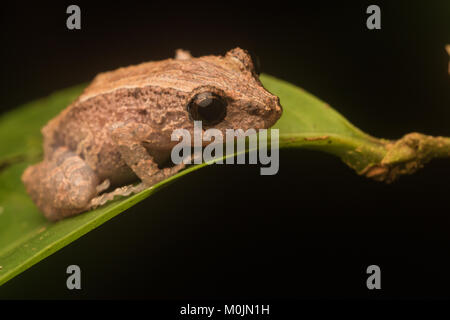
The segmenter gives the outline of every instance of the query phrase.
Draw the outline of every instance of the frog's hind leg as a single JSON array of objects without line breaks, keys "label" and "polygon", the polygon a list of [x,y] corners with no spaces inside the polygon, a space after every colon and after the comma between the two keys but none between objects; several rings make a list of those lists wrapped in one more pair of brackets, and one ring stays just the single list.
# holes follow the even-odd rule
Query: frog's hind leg
[{"label": "frog's hind leg", "polygon": [[87,210],[91,199],[98,195],[101,190],[102,183],[99,189],[99,179],[97,175],[87,164],[84,160],[63,146],[56,149],[51,158],[51,160],[47,159],[35,165],[28,167],[22,175],[22,180],[24,183],[27,191],[35,203],[43,212],[46,218],[53,221],[77,214]]}]

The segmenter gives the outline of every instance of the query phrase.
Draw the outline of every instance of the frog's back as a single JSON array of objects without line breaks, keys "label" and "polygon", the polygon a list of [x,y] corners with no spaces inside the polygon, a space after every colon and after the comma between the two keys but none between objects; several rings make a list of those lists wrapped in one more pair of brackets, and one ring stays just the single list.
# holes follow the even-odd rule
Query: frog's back
[{"label": "frog's back", "polygon": [[[236,79],[242,76],[242,74],[237,66],[228,60],[221,56],[204,56],[200,58],[180,59],[170,59],[148,62],[136,65],[120,68],[116,70],[98,74],[93,81],[85,90],[79,98],[80,103],[100,94],[104,94],[122,89],[142,88],[150,86],[165,89],[171,89],[182,92],[191,92],[201,83],[208,83],[214,80],[218,87],[225,88]],[[220,77],[216,76],[220,73]]]},{"label": "frog's back", "polygon": [[100,73],[96,76],[92,82],[84,91],[78,100],[82,102],[98,95],[103,94],[124,88],[141,87],[146,83],[151,84],[149,80],[162,73],[167,71],[171,66],[176,67],[175,65],[170,63],[174,59],[165,59],[167,60],[147,62],[141,64],[124,67],[111,71]]},{"label": "frog's back", "polygon": [[[52,131],[67,131],[71,129],[77,130],[85,128],[91,130],[101,127],[108,123],[117,108],[121,106],[130,106],[135,102],[142,88],[151,87],[157,90],[169,90],[173,92],[188,93],[195,89],[204,79],[211,79],[213,75],[220,71],[221,76],[225,79],[234,77],[235,73],[222,67],[224,63],[230,64],[221,57],[211,56],[205,56],[200,59],[194,58],[187,60],[169,59],[158,61],[147,62],[140,64],[121,68],[111,71],[98,74],[91,83],[77,99],[54,119],[47,124],[43,131],[50,135]],[[217,85],[224,87],[224,82]]]},{"label": "frog's back", "polygon": [[[73,150],[79,142],[79,137],[84,135],[83,132],[90,132],[94,133],[98,131],[113,120],[113,116],[118,106],[117,101],[117,94],[121,94],[122,102],[127,103],[122,94],[126,91],[131,96],[128,100],[132,103],[135,98],[133,95],[138,94],[139,83],[144,79],[149,77],[156,72],[161,72],[168,60],[153,62],[148,62],[137,65],[121,68],[111,71],[98,74],[90,84],[76,100],[66,108],[57,116],[48,122],[42,130],[46,144],[61,145],[65,145]],[[133,86],[137,90],[130,90]]]}]

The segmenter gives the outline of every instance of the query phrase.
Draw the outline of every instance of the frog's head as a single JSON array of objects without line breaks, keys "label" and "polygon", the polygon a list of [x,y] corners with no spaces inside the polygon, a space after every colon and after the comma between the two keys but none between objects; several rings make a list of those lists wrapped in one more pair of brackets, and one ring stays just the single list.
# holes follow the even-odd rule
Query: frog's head
[{"label": "frog's head", "polygon": [[215,128],[223,131],[227,129],[240,129],[247,130],[251,128],[256,129],[269,128],[279,119],[282,113],[282,108],[278,97],[267,91],[263,86],[255,69],[255,65],[247,51],[239,48],[228,51],[225,56],[206,56],[199,58],[195,58],[191,60],[195,68],[190,70],[191,79],[198,79],[198,85],[191,92],[186,101],[185,107],[191,121],[201,120],[203,128]]}]

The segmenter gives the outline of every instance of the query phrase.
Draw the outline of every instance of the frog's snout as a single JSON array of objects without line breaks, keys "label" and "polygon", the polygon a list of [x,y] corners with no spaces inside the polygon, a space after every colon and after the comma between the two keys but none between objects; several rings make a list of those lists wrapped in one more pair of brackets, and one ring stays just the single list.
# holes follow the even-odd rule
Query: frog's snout
[{"label": "frog's snout", "polygon": [[274,96],[273,99],[274,111],[273,111],[277,117],[277,121],[281,116],[283,111],[282,112],[282,107],[280,103],[280,98],[278,96]]},{"label": "frog's snout", "polygon": [[267,123],[267,127],[270,127],[277,122],[277,121],[281,116],[283,111],[281,106],[279,97],[278,96],[274,96],[270,99],[269,108],[270,108],[269,115]]}]

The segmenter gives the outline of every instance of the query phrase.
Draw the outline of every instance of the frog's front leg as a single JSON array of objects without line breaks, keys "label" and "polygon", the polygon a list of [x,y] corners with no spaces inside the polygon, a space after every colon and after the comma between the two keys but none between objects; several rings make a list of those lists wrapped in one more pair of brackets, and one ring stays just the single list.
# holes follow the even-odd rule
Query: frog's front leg
[{"label": "frog's front leg", "polygon": [[22,175],[22,179],[28,193],[36,204],[48,219],[54,221],[86,211],[92,198],[102,191],[107,188],[107,184],[103,183],[99,185],[99,179],[96,173],[89,167],[85,161],[76,154],[65,147],[58,147],[49,159],[48,157],[40,163],[28,167]]},{"label": "frog's front leg", "polygon": [[116,144],[117,148],[126,164],[130,167],[143,182],[147,186],[151,186],[178,172],[186,166],[184,162],[171,167],[161,169],[155,160],[147,151],[143,144],[151,129],[148,125],[140,123],[132,122],[125,123],[121,122],[113,125],[110,130],[112,139]]}]

